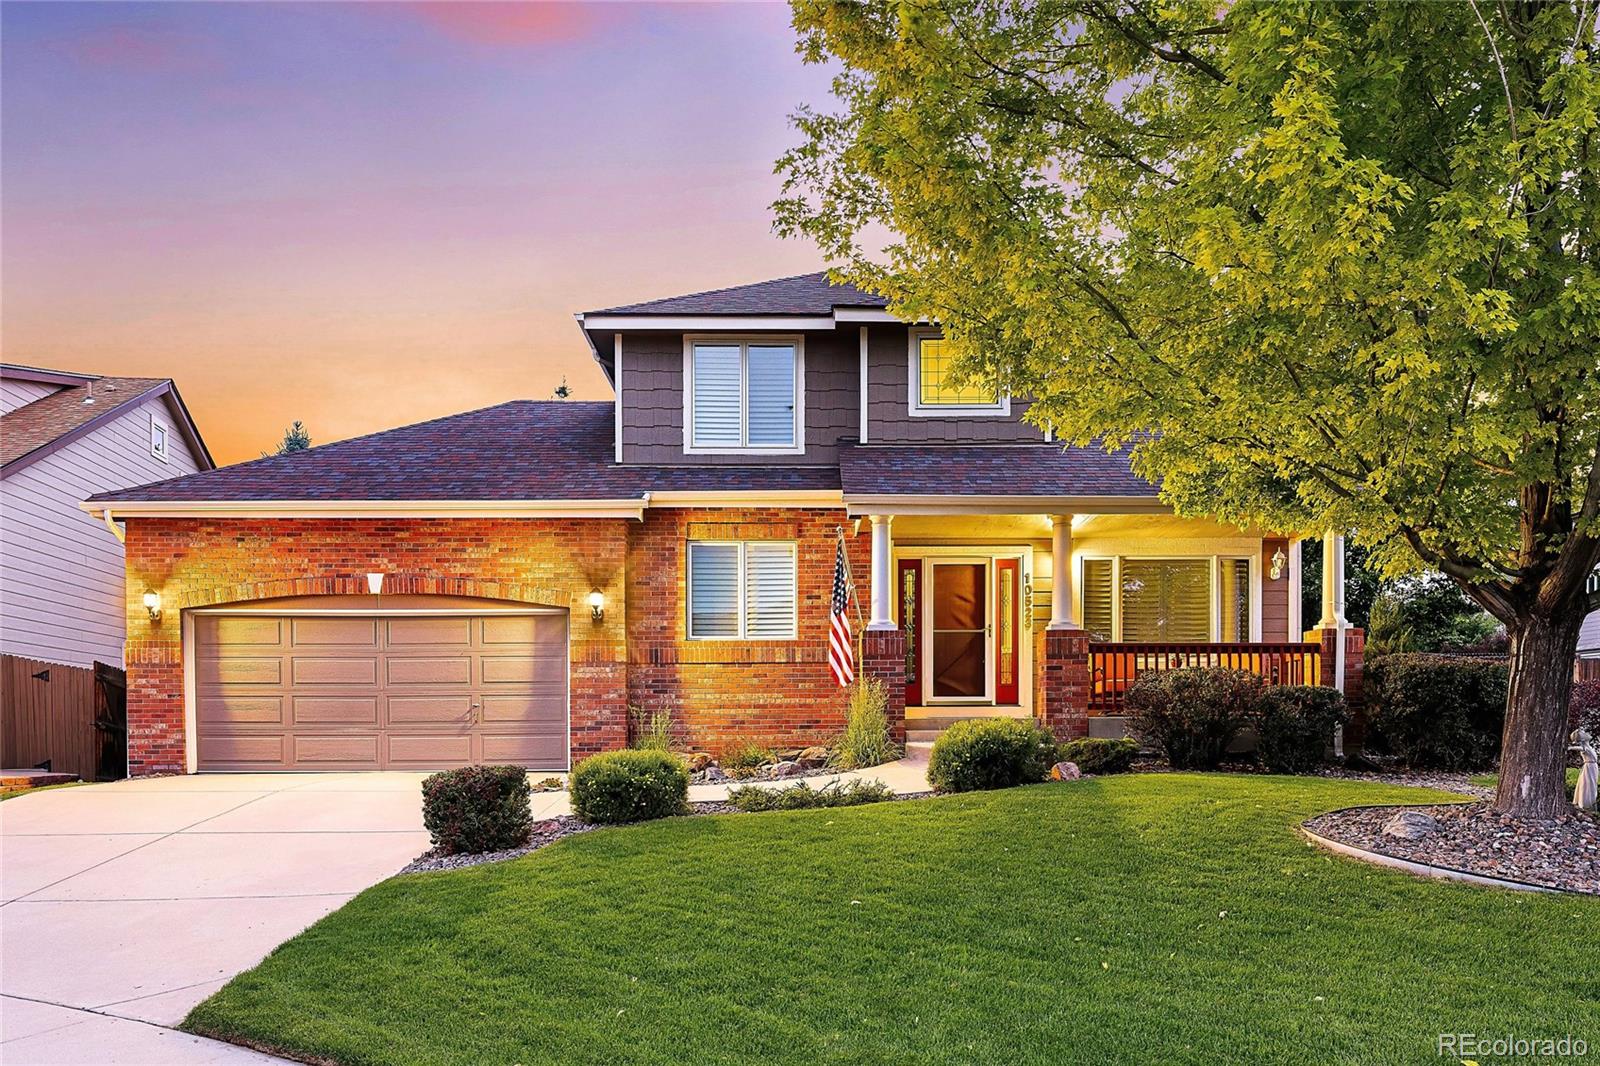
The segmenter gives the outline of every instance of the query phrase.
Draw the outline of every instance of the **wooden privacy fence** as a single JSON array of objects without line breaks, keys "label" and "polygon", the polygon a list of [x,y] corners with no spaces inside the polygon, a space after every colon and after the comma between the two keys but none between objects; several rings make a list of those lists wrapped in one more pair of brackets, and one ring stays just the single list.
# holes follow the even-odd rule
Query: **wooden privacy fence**
[{"label": "wooden privacy fence", "polygon": [[1198,643],[1090,642],[1091,689],[1088,708],[1100,714],[1121,714],[1128,688],[1142,674],[1166,672],[1188,667],[1222,667],[1246,670],[1263,676],[1270,685],[1317,685],[1320,680],[1320,645],[1313,643]]},{"label": "wooden privacy fence", "polygon": [[1600,657],[1580,658],[1575,661],[1574,681],[1600,681]]},{"label": "wooden privacy fence", "polygon": [[74,667],[6,655],[0,656],[0,768],[13,769],[34,767],[47,763],[52,771],[76,774],[87,781],[125,777],[126,681],[122,669],[98,663],[92,668]]}]

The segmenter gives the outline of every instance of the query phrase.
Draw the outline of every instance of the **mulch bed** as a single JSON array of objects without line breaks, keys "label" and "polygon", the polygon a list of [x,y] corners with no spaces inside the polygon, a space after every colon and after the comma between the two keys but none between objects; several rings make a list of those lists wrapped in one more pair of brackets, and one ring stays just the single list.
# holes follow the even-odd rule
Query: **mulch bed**
[{"label": "mulch bed", "polygon": [[[1438,867],[1558,889],[1600,895],[1600,817],[1576,809],[1554,820],[1518,819],[1497,812],[1485,801],[1456,804],[1354,808],[1333,812],[1306,821],[1305,827],[1320,836],[1382,855]],[[1382,826],[1401,811],[1413,811],[1436,818],[1440,830],[1413,841],[1383,835]]]}]

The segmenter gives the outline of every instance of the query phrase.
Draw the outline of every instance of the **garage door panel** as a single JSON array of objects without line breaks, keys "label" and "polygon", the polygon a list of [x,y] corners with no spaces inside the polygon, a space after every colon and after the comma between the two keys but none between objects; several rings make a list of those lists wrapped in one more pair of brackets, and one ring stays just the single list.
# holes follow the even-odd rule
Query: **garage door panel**
[{"label": "garage door panel", "polygon": [[550,683],[563,684],[567,673],[566,659],[553,656],[513,656],[485,655],[482,660],[482,676],[485,684],[515,684]]},{"label": "garage door panel", "polygon": [[437,769],[485,761],[522,764],[538,770],[563,770],[568,764],[568,678],[567,620],[565,614],[391,616],[353,613],[346,615],[306,614],[195,617],[193,630],[199,767],[208,770],[286,770]]},{"label": "garage door panel", "polygon": [[286,760],[287,751],[286,742],[288,738],[283,735],[249,735],[245,736],[230,736],[200,737],[198,744],[198,755],[201,765],[222,769],[272,769],[281,767]]},{"label": "garage door panel", "polygon": [[458,695],[414,696],[389,696],[387,701],[388,709],[387,721],[392,725],[400,725],[422,723],[469,723],[473,716],[471,695]]},{"label": "garage door panel", "polygon": [[282,658],[248,657],[222,659],[199,659],[196,664],[197,681],[202,685],[281,685],[284,680],[284,664]]},{"label": "garage door panel", "polygon": [[379,725],[378,699],[374,697],[334,697],[297,695],[292,698],[293,720],[296,725],[351,724]]},{"label": "garage door panel", "polygon": [[377,647],[377,620],[372,618],[328,618],[291,618],[292,643],[297,647],[339,645],[348,646]]},{"label": "garage door panel", "polygon": [[196,638],[212,648],[275,646],[282,644],[284,632],[284,619],[270,617],[202,616],[197,617],[195,626]]},{"label": "garage door panel", "polygon": [[429,767],[444,765],[465,765],[473,761],[472,736],[466,733],[455,735],[410,735],[390,734],[387,738],[389,765]]},{"label": "garage door panel", "polygon": [[292,683],[296,685],[356,685],[371,686],[376,684],[378,677],[378,664],[376,658],[330,658],[297,656],[291,660],[292,666],[290,672]]},{"label": "garage door panel", "polygon": [[472,619],[463,617],[404,618],[387,619],[388,642],[391,647],[399,647],[423,645],[467,647],[471,641]]},{"label": "garage door panel", "polygon": [[258,696],[221,694],[197,699],[196,710],[198,720],[203,723],[234,724],[284,724],[284,698],[280,696]]},{"label": "garage door panel", "polygon": [[472,659],[466,656],[399,658],[391,655],[386,661],[387,682],[390,686],[407,685],[465,685],[470,683]]}]

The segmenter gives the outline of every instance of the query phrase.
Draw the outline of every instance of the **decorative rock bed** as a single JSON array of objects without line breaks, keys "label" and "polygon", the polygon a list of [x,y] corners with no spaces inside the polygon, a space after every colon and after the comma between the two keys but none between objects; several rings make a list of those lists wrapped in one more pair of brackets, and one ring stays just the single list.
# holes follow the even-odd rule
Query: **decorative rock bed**
[{"label": "decorative rock bed", "polygon": [[1384,857],[1418,865],[1420,872],[1448,877],[1464,875],[1509,883],[1507,887],[1534,887],[1600,895],[1600,817],[1575,809],[1552,821],[1512,818],[1495,811],[1486,801],[1409,807],[1390,806],[1349,808],[1320,815],[1303,824],[1308,833],[1380,861]]},{"label": "decorative rock bed", "polygon": [[827,748],[815,746],[807,748],[778,751],[773,754],[772,760],[761,766],[725,770],[708,752],[691,752],[686,758],[690,771],[690,785],[725,784],[740,784],[763,781],[792,780],[841,773],[840,768],[831,765],[834,754]]}]

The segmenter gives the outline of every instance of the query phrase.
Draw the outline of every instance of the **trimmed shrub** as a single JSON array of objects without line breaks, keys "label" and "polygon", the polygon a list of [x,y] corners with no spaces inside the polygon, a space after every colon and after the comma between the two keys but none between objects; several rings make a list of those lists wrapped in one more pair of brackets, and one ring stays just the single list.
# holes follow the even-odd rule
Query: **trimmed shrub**
[{"label": "trimmed shrub", "polygon": [[1030,721],[1008,718],[986,718],[957,722],[941,734],[933,745],[927,777],[934,789],[941,792],[961,792],[1009,787],[1043,780],[1051,765],[1056,746],[1053,736]]},{"label": "trimmed shrub", "polygon": [[1600,679],[1574,682],[1571,696],[1571,706],[1572,714],[1579,726],[1587,730],[1593,739],[1600,741]]},{"label": "trimmed shrub", "polygon": [[1395,654],[1372,659],[1365,665],[1364,694],[1367,702],[1369,724],[1394,754],[1413,767],[1452,770],[1482,769],[1491,765],[1499,754],[1509,671],[1505,664],[1430,654]]},{"label": "trimmed shrub", "polygon": [[1324,764],[1336,727],[1349,722],[1344,695],[1335,688],[1316,686],[1284,686],[1267,689],[1254,723],[1258,740],[1257,754],[1262,764],[1274,773],[1305,773]]},{"label": "trimmed shrub", "polygon": [[1135,729],[1162,749],[1169,763],[1176,769],[1213,769],[1220,763],[1237,732],[1256,717],[1266,690],[1264,679],[1248,671],[1208,667],[1197,667],[1144,675],[1127,690],[1126,703]]},{"label": "trimmed shrub", "polygon": [[530,788],[525,769],[516,765],[466,766],[433,774],[422,780],[423,820],[435,847],[447,854],[492,852],[517,848],[528,842],[531,832]]},{"label": "trimmed shrub", "polygon": [[835,745],[837,766],[844,769],[855,769],[875,766],[900,758],[900,749],[892,743],[887,712],[887,689],[881,678],[860,675],[850,692],[846,729]]},{"label": "trimmed shrub", "polygon": [[836,782],[814,790],[804,781],[782,789],[768,789],[753,784],[730,790],[729,800],[742,811],[751,812],[841,807],[892,800],[895,794],[892,789],[879,780],[856,780]]},{"label": "trimmed shrub", "polygon": [[1139,743],[1131,739],[1085,738],[1059,744],[1056,754],[1056,761],[1073,762],[1083,774],[1112,774],[1128,772],[1140,749]]},{"label": "trimmed shrub", "polygon": [[593,755],[579,763],[572,774],[571,795],[574,811],[582,821],[599,824],[615,824],[648,820],[682,814],[687,810],[688,773],[684,761],[670,753],[630,749]]}]

